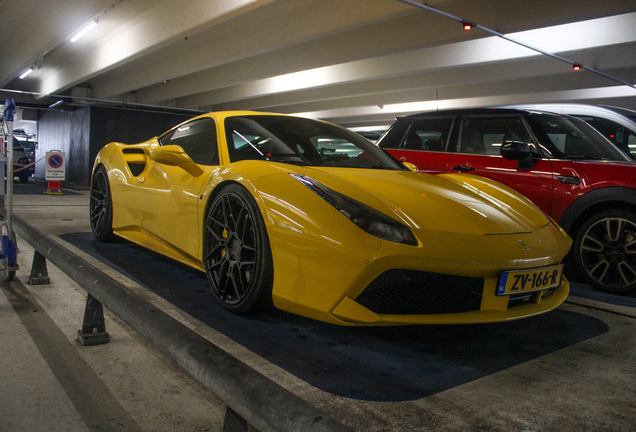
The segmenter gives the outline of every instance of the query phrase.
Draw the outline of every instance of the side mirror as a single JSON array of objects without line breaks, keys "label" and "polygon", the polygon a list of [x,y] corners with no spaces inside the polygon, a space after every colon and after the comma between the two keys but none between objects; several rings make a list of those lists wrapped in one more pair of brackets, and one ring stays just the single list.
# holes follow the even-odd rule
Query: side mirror
[{"label": "side mirror", "polygon": [[177,166],[183,169],[195,177],[197,177],[203,174],[203,170],[189,157],[182,147],[175,145],[165,145],[167,146],[162,146],[152,151],[151,156],[152,160],[159,163],[171,166]]},{"label": "side mirror", "polygon": [[419,168],[415,165],[411,163],[407,162],[402,162],[403,165],[407,167],[410,171],[415,172],[419,172]]},{"label": "side mirror", "polygon": [[505,141],[500,148],[500,152],[501,156],[508,160],[518,160],[518,168],[531,168],[535,165],[532,159],[532,149],[530,145],[526,143],[518,141]]}]

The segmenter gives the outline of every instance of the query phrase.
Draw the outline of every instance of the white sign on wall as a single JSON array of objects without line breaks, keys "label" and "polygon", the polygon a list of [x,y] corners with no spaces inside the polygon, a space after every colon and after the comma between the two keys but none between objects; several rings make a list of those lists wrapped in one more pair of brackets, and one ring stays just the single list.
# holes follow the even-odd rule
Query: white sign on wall
[{"label": "white sign on wall", "polygon": [[45,170],[45,181],[60,181],[65,180],[65,152],[46,152],[45,161],[46,159]]}]

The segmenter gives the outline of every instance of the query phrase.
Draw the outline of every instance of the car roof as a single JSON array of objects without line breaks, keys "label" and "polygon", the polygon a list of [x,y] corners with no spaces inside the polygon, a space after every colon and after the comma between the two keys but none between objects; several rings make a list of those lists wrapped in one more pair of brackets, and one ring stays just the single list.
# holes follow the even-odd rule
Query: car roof
[{"label": "car roof", "polygon": [[603,105],[599,105],[599,107],[615,112],[624,116],[632,118],[636,117],[636,111],[624,108],[609,106]]},{"label": "car roof", "polygon": [[[499,114],[515,114],[531,112],[542,112],[541,110],[533,109],[509,108],[487,107],[483,107],[481,108],[471,108],[455,109],[432,111],[414,114],[403,117],[406,118],[412,118],[425,116],[446,115],[470,115],[491,114],[496,111]],[[544,112],[547,114],[552,114],[554,113]]]},{"label": "car roof", "polygon": [[573,103],[540,103],[538,104],[531,104],[509,105],[503,106],[500,108],[508,108],[543,111],[576,116],[595,116],[613,121],[621,124],[631,130],[635,130],[636,122],[636,111],[612,106]]}]

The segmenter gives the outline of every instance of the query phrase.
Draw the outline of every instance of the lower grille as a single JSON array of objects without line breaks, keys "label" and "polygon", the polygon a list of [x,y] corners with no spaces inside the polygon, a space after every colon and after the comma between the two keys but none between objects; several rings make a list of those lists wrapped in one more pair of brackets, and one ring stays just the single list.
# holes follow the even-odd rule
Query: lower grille
[{"label": "lower grille", "polygon": [[411,315],[457,313],[480,310],[484,279],[448,275],[428,272],[399,269],[394,269],[384,272],[379,276],[357,297],[356,302],[377,314]]},{"label": "lower grille", "polygon": [[[532,292],[534,293],[524,294],[510,295],[508,303],[508,309],[529,304],[536,302],[537,296],[541,294],[541,292]],[[542,295],[542,298],[547,298],[555,292],[557,288],[547,289]]]}]

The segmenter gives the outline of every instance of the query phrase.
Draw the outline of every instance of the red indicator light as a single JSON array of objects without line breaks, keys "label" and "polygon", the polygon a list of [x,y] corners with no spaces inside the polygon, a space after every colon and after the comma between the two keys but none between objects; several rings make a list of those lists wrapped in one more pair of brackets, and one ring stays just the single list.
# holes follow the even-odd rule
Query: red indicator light
[{"label": "red indicator light", "polygon": [[574,63],[573,68],[576,72],[577,71],[581,69],[581,65],[575,64]]},{"label": "red indicator light", "polygon": [[268,157],[272,157],[272,154],[270,153],[266,153]]},{"label": "red indicator light", "polygon": [[612,138],[615,138],[615,135],[612,134],[608,137]]},{"label": "red indicator light", "polygon": [[472,29],[473,27],[474,26],[470,23],[464,22],[463,25],[464,30],[468,30],[467,31]]}]

